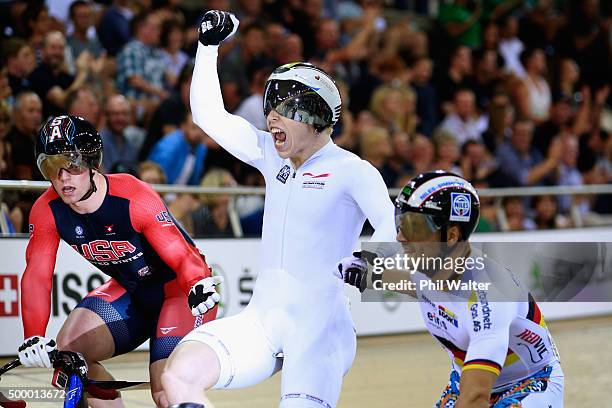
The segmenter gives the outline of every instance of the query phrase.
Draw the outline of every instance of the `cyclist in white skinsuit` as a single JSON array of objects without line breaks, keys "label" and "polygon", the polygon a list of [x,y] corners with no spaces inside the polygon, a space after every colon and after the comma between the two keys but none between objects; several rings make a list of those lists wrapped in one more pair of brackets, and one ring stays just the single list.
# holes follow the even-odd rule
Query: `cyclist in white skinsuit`
[{"label": "cyclist in white skinsuit", "polygon": [[[417,273],[400,270],[386,270],[374,285],[368,268],[350,267],[343,273],[345,281],[363,290],[367,287],[379,287],[383,283],[396,283],[408,278],[415,283],[415,290],[405,292],[418,299],[424,323],[429,331],[451,358],[451,370],[449,382],[435,408],[489,407],[494,408],[563,408],[564,377],[555,345],[537,304],[529,293],[511,273],[470,246],[468,240],[479,220],[479,199],[476,190],[465,180],[451,173],[440,171],[424,173],[412,179],[402,190],[396,201],[396,215],[397,237],[406,254],[423,254],[433,258],[461,260],[465,268],[421,266]],[[449,282],[467,284],[471,282],[491,283],[487,290],[430,287],[431,283],[445,284]],[[471,258],[472,262],[463,262]]]},{"label": "cyclist in white skinsuit", "polygon": [[[280,407],[336,407],[343,376],[352,365],[357,341],[341,281],[333,274],[338,272],[338,261],[351,254],[367,217],[375,230],[373,240],[388,241],[395,238],[393,206],[382,178],[375,168],[355,155],[336,146],[330,139],[331,128],[340,115],[340,96],[333,80],[323,71],[309,64],[289,64],[274,71],[267,83],[265,99],[268,126],[273,134],[259,130],[243,119],[224,111],[217,70],[217,44],[236,30],[238,22],[230,13],[212,11],[206,13],[200,29],[200,40],[191,87],[191,102],[194,121],[221,146],[241,160],[257,168],[265,176],[266,186],[261,265],[252,299],[243,312],[202,326],[185,337],[170,358],[162,381],[170,403],[201,403],[204,388],[237,388],[251,385],[266,379],[283,366]],[[340,268],[361,260],[349,257],[344,259]],[[283,359],[276,358],[282,352]]]}]

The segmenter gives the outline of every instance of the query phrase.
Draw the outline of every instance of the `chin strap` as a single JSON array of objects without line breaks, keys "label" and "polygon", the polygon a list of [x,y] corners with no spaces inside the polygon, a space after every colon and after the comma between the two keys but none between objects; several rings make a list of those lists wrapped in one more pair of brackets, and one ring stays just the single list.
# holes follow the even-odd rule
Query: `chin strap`
[{"label": "chin strap", "polygon": [[89,171],[90,179],[90,186],[89,190],[77,201],[79,202],[83,201],[89,198],[93,193],[97,191],[97,189],[96,185],[94,181],[94,173],[92,169],[90,167]]}]

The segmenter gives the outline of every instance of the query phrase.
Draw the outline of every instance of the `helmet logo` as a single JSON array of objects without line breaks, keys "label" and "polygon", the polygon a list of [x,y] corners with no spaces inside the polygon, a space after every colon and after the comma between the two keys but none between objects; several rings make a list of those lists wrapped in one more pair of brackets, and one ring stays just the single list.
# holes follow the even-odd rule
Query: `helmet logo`
[{"label": "helmet logo", "polygon": [[319,75],[315,75],[315,77],[313,77],[317,80],[320,80],[320,76]]},{"label": "helmet logo", "polygon": [[453,192],[451,194],[451,212],[449,220],[452,221],[469,222],[471,214],[471,198],[470,194]]},{"label": "helmet logo", "polygon": [[50,125],[51,130],[50,135],[48,139],[48,142],[52,142],[56,140],[57,139],[61,139],[62,137],[61,129],[60,128],[62,124],[62,119],[66,117],[64,116],[61,116],[54,118]]}]

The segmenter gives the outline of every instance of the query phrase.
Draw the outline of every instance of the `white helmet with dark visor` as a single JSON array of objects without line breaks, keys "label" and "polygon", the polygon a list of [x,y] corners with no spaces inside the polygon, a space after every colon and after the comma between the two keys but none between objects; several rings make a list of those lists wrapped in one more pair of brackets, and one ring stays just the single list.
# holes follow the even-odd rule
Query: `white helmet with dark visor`
[{"label": "white helmet with dark visor", "polygon": [[284,65],[274,70],[266,83],[264,95],[264,113],[266,118],[272,109],[284,117],[314,126],[316,130],[320,131],[335,124],[340,116],[341,108],[341,99],[339,91],[333,79],[324,71],[309,63],[298,62]]}]

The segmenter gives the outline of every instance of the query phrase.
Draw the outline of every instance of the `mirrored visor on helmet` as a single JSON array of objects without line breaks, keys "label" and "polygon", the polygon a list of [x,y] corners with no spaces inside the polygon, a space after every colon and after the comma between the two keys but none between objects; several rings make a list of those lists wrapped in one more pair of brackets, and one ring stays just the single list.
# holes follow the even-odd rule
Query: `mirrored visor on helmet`
[{"label": "mirrored visor on helmet", "polygon": [[332,113],[330,108],[316,91],[296,81],[282,81],[274,80],[269,82],[264,97],[264,113],[266,118],[272,109],[284,117],[307,124],[321,126],[328,126],[332,120]]},{"label": "mirrored visor on helmet", "polygon": [[432,215],[419,212],[403,211],[396,207],[395,214],[395,222],[397,231],[402,233],[402,236],[409,242],[426,242],[431,240],[432,235],[439,230],[434,221]]},{"label": "mirrored visor on helmet", "polygon": [[57,177],[62,168],[72,175],[78,175],[88,170],[88,167],[83,160],[81,154],[77,153],[66,153],[64,154],[50,155],[40,154],[37,160],[37,163],[40,170],[45,179],[49,180],[53,177]]}]

